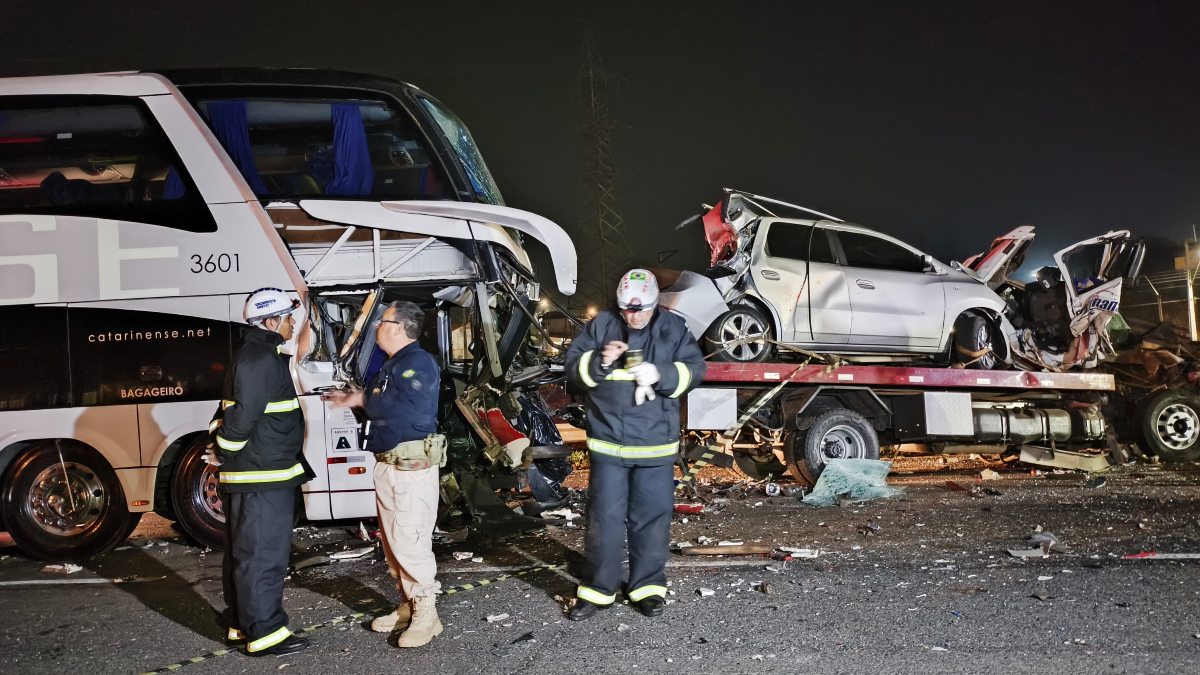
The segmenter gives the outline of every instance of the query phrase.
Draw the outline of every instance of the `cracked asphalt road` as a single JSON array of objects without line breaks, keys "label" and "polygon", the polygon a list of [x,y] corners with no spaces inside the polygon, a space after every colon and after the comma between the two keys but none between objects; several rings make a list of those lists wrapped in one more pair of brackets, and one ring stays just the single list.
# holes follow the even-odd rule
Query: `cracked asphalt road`
[{"label": "cracked asphalt road", "polygon": [[[476,585],[438,600],[445,633],[426,648],[400,651],[395,639],[365,629],[371,615],[389,609],[397,597],[383,564],[372,555],[299,570],[288,581],[285,602],[294,630],[321,625],[308,634],[316,647],[293,657],[256,659],[234,652],[183,665],[181,673],[436,672],[440,673],[709,672],[735,673],[968,672],[1193,673],[1200,649],[1200,560],[1127,560],[1120,556],[1144,551],[1200,553],[1200,470],[1191,465],[1171,470],[1132,465],[1107,476],[1103,487],[1087,488],[1088,476],[1074,473],[1032,475],[1016,468],[1001,469],[1001,479],[984,483],[1002,494],[977,496],[947,488],[947,480],[970,489],[979,474],[941,472],[891,476],[889,482],[905,489],[897,498],[842,507],[810,508],[786,497],[769,498],[760,491],[710,504],[709,512],[672,526],[676,542],[705,537],[820,549],[820,557],[783,563],[762,558],[671,556],[671,602],[663,618],[651,620],[622,605],[577,624],[562,615],[582,558],[582,528],[554,527],[491,544],[445,542],[436,546],[444,586]],[[220,607],[220,555],[190,547],[161,519],[148,517],[126,547],[96,559],[75,575],[52,575],[11,547],[0,549],[0,673],[134,673],[163,668],[224,648],[214,614]],[[299,527],[293,561],[365,545],[351,535],[357,522]],[[1038,526],[1055,534],[1071,552],[1024,560],[1010,556]],[[540,564],[565,566],[480,584]],[[452,557],[469,549],[480,562]],[[102,581],[132,576],[139,580],[118,584]],[[101,583],[57,584],[80,578]],[[52,582],[47,585],[18,585],[16,581]]]}]

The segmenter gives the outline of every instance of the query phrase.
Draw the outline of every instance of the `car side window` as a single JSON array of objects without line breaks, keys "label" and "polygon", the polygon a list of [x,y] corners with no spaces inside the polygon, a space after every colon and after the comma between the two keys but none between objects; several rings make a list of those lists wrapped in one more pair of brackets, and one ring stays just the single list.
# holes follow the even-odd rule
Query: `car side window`
[{"label": "car side window", "polygon": [[767,232],[766,253],[769,256],[803,261],[807,259],[821,263],[834,263],[835,261],[826,231],[812,226],[785,222],[773,222]]},{"label": "car side window", "polygon": [[845,255],[847,266],[908,272],[923,273],[926,267],[923,257],[886,239],[860,233],[839,231],[837,235]]},{"label": "car side window", "polygon": [[0,213],[68,215],[140,222],[196,232],[216,231],[215,222],[163,131],[140,100],[126,96],[51,97],[11,97],[0,103]]}]

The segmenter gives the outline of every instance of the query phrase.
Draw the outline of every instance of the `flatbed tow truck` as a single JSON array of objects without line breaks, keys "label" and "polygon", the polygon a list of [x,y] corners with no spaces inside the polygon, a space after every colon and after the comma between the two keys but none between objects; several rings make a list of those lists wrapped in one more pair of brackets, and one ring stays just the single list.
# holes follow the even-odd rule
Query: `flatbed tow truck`
[{"label": "flatbed tow truck", "polygon": [[1045,466],[1092,471],[1127,462],[1136,451],[1119,442],[1104,412],[1117,385],[1112,374],[1093,372],[1039,372],[1015,370],[982,370],[886,365],[848,365],[831,357],[828,363],[710,363],[703,384],[689,394],[685,419],[685,459],[737,467],[753,478],[779,477],[787,470],[797,481],[813,484],[829,458],[879,458],[881,445],[921,444],[932,453],[983,453]]}]

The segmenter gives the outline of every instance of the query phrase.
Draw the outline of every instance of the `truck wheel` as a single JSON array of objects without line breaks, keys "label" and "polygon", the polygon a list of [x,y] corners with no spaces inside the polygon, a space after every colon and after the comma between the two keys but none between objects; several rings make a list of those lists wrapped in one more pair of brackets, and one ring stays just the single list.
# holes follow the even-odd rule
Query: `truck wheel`
[{"label": "truck wheel", "polygon": [[961,368],[987,370],[996,368],[998,360],[994,350],[995,331],[990,320],[984,317],[972,314],[964,314],[955,321],[951,354],[951,364]]},{"label": "truck wheel", "polygon": [[734,456],[734,461],[740,471],[752,480],[762,480],[772,477],[782,477],[787,469],[773,453],[759,455],[737,452]]},{"label": "truck wheel", "polygon": [[122,488],[113,469],[98,453],[88,447],[66,443],[43,442],[36,445],[17,458],[6,474],[0,494],[0,507],[4,512],[4,520],[14,541],[22,550],[39,559],[83,559],[111,550],[127,536],[126,528],[130,518]]},{"label": "truck wheel", "polygon": [[769,320],[757,308],[747,305],[738,305],[718,317],[704,334],[703,351],[707,354],[712,354],[715,361],[748,363],[767,361],[772,351],[772,346],[768,341],[772,333]]},{"label": "truck wheel", "polygon": [[1140,444],[1145,451],[1157,455],[1163,462],[1181,462],[1193,460],[1200,456],[1200,398],[1177,389],[1163,391],[1149,397],[1139,405],[1135,414],[1135,422],[1140,438]]},{"label": "truck wheel", "polygon": [[204,462],[205,449],[209,442],[209,436],[201,434],[183,450],[177,463],[171,483],[171,493],[172,505],[180,527],[188,537],[201,546],[213,549],[223,549],[225,524],[216,468]]},{"label": "truck wheel", "polygon": [[817,415],[806,430],[786,433],[784,441],[785,455],[788,467],[794,478],[806,482],[810,485],[815,484],[828,459],[847,458],[879,459],[878,436],[868,419],[853,410],[842,408],[827,410]]}]

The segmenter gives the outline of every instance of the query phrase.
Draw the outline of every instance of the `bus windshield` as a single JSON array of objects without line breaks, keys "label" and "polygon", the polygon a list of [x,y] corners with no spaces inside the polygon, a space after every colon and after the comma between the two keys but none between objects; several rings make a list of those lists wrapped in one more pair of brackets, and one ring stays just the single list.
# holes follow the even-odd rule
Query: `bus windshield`
[{"label": "bus windshield", "polygon": [[467,172],[473,190],[481,201],[497,205],[504,205],[503,200],[495,181],[487,167],[479,150],[466,126],[452,112],[433,100],[422,97],[420,100],[435,121]]}]

